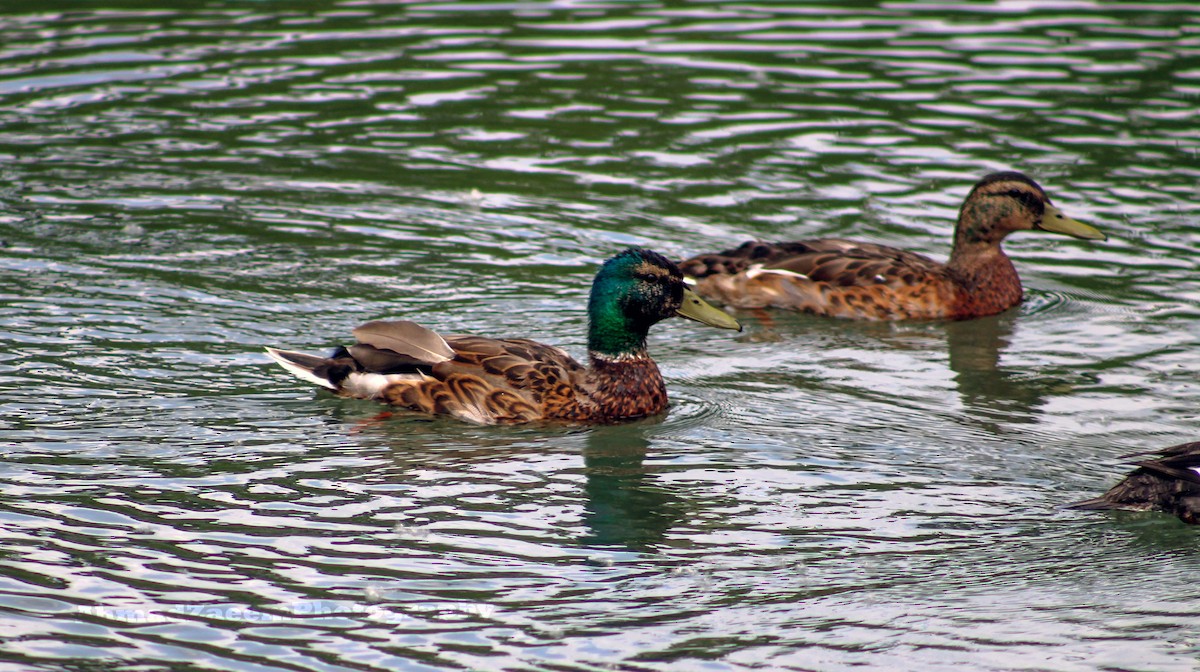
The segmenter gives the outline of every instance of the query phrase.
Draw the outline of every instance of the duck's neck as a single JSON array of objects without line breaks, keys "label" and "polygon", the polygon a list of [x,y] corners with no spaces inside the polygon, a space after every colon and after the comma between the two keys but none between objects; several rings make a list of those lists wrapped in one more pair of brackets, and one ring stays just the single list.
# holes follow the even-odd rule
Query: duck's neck
[{"label": "duck's neck", "polygon": [[594,353],[612,360],[644,357],[648,358],[646,351],[646,338],[651,325],[631,314],[624,308],[619,294],[610,286],[602,285],[598,278],[589,299],[588,312],[588,348],[590,353]]},{"label": "duck's neck", "polygon": [[611,361],[649,358],[646,343],[647,329],[638,329],[620,316],[599,316],[593,315],[590,320],[588,338],[588,347],[589,353]]},{"label": "duck's neck", "polygon": [[665,410],[667,402],[665,384],[657,366],[648,353],[646,347],[646,330],[633,328],[621,319],[604,319],[611,316],[593,314],[589,330],[589,357],[591,366],[588,375],[592,401],[597,405],[596,413],[601,417],[611,419],[623,419],[653,415]]},{"label": "duck's neck", "polygon": [[958,239],[946,265],[947,271],[960,291],[959,296],[963,317],[998,313],[1020,303],[1023,294],[1020,279],[1015,268],[998,243],[966,241]]},{"label": "duck's neck", "polygon": [[1021,208],[1013,199],[976,198],[968,197],[960,211],[955,230],[954,246],[947,264],[947,270],[959,290],[959,317],[971,317],[998,313],[1019,303],[1022,298],[1022,287],[1016,269],[1001,248],[1001,244],[1007,233],[1020,228]]},{"label": "duck's neck", "polygon": [[588,375],[591,400],[597,405],[596,411],[600,418],[623,419],[654,415],[666,409],[667,401],[665,385],[658,368],[647,352],[646,337],[653,320],[626,309],[614,292],[604,291],[606,287],[601,286],[593,289],[589,304],[588,350],[591,365]]}]

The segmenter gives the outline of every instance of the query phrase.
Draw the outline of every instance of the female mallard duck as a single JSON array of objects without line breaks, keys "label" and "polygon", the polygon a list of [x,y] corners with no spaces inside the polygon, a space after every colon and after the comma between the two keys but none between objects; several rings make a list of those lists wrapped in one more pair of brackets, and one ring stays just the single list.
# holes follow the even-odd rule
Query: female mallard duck
[{"label": "female mallard duck", "polygon": [[1110,510],[1157,511],[1175,515],[1186,523],[1200,525],[1200,442],[1191,442],[1148,453],[1140,453],[1124,456],[1127,458],[1150,454],[1158,455],[1157,459],[1148,459],[1132,462],[1139,466],[1123,480],[1100,497],[1070,504],[1066,508],[1090,510]]},{"label": "female mallard duck", "polygon": [[1040,185],[1019,172],[998,172],[982,178],[969,193],[960,210],[952,251],[945,265],[924,256],[888,246],[837,239],[826,239],[776,243],[748,242],[735,249],[691,258],[679,264],[686,275],[695,279],[695,290],[704,297],[742,308],[788,308],[825,316],[870,320],[925,319],[964,319],[999,313],[1021,302],[1022,288],[1017,272],[1000,246],[1005,236],[1019,230],[1045,230],[1084,239],[1105,240],[1104,234],[1090,226],[1066,217],[1052,204]]},{"label": "female mallard duck", "polygon": [[343,396],[379,400],[392,405],[483,424],[508,424],[544,420],[592,423],[626,420],[657,414],[667,407],[667,394],[662,376],[647,351],[646,338],[650,326],[676,314],[720,328],[742,329],[735,319],[704,302],[685,286],[679,267],[661,255],[634,247],[606,261],[595,277],[588,306],[588,345],[590,366],[582,366],[561,349],[524,339],[497,339],[468,335],[440,335],[410,321],[374,321],[353,329],[357,344],[337,349],[329,358],[267,348],[268,354],[280,365],[302,379],[330,389]]}]

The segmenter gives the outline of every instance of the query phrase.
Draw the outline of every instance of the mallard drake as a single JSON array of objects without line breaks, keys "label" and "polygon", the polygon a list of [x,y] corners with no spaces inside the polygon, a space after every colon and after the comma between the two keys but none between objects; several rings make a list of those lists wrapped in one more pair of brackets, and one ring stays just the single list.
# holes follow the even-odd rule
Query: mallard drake
[{"label": "mallard drake", "polygon": [[283,367],[300,378],[329,389],[342,396],[379,400],[394,406],[484,424],[508,424],[548,420],[581,423],[603,423],[655,415],[666,409],[667,393],[660,372],[647,351],[646,339],[649,327],[668,317],[681,316],[721,328],[742,329],[734,318],[703,301],[685,286],[682,274],[675,264],[656,252],[632,247],[603,263],[593,282],[588,307],[588,366],[582,366],[561,349],[526,339],[497,339],[471,335],[440,335],[411,321],[373,321],[352,330],[357,344],[339,348],[328,358],[270,348],[266,352]]},{"label": "mallard drake", "polygon": [[930,319],[964,319],[999,313],[1021,302],[1022,288],[1017,272],[1000,246],[1005,236],[1017,230],[1043,230],[1089,240],[1105,240],[1107,236],[1091,226],[1069,218],[1053,205],[1039,184],[1020,172],[1000,172],[987,175],[974,186],[961,207],[950,257],[944,265],[922,255],[892,247],[840,239],[824,239],[774,243],[750,241],[732,250],[689,258],[679,266],[694,281],[697,294],[741,308],[786,308],[824,316],[869,320]]},{"label": "mallard drake", "polygon": [[1123,480],[1100,497],[1069,504],[1065,508],[1091,510],[1110,510],[1157,511],[1172,514],[1189,524],[1200,524],[1200,442],[1191,442],[1148,453],[1139,453],[1123,456],[1128,458],[1155,454],[1158,458],[1132,461],[1139,466]]}]

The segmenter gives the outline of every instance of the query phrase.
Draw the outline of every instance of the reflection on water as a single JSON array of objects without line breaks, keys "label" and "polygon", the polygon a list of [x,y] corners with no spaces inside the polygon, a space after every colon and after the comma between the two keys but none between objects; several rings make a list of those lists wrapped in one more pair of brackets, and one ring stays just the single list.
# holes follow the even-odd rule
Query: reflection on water
[{"label": "reflection on water", "polygon": [[648,472],[644,461],[650,446],[643,423],[617,427],[608,427],[590,433],[583,454],[586,482],[583,493],[586,498],[584,520],[590,532],[580,540],[590,546],[605,547],[614,546],[630,550],[650,550],[663,542],[666,532],[686,515],[683,503]]},{"label": "reflection on water", "polygon": [[1001,356],[1010,345],[1019,315],[1017,311],[1010,312],[967,322],[952,322],[945,325],[950,369],[955,373],[954,380],[963,405],[971,415],[989,431],[998,434],[1004,433],[1007,423],[1036,424],[1038,410],[1051,390],[1052,383],[1031,376],[1028,372],[1001,367]]},{"label": "reflection on water", "polygon": [[[0,659],[23,669],[626,669],[1194,669],[1196,658],[1196,530],[1156,514],[1084,515],[1057,507],[1099,493],[1126,472],[1115,456],[1197,439],[1200,220],[1198,13],[1190,4],[729,3],[160,3],[123,7],[53,0],[0,9],[0,339]],[[629,244],[647,245],[675,258],[749,239],[860,238],[946,257],[954,214],[977,177],[1002,168],[1030,173],[1070,212],[1112,235],[1104,246],[1030,235],[1006,243],[1028,290],[1021,308],[974,322],[862,325],[773,312],[748,313],[739,336],[665,323],[650,338],[673,399],[668,415],[624,426],[483,428],[401,414],[310,390],[271,366],[262,345],[321,349],[369,318],[411,318],[440,331],[536,338],[582,355],[586,292],[597,263]]]}]

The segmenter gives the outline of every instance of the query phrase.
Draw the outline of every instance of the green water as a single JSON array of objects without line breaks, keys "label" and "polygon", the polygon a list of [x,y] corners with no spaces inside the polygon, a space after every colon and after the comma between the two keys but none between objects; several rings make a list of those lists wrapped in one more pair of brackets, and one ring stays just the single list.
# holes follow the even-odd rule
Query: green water
[{"label": "green water", "polygon": [[[1188,3],[725,3],[49,2],[0,9],[0,564],[0,670],[1148,670],[1194,670],[1200,663],[1199,531],[1165,515],[1061,511],[1059,505],[1101,493],[1126,471],[1117,456],[1198,438],[1200,301],[1200,11]],[[1063,211],[1110,234],[1106,244],[1024,233],[1005,244],[1027,287],[1026,303],[1004,315],[963,323],[854,324],[779,313],[741,313],[742,335],[673,319],[650,334],[673,404],[665,417],[596,428],[488,428],[410,417],[379,418],[380,406],[323,395],[268,363],[263,346],[324,351],[368,319],[408,317],[440,331],[533,337],[583,356],[586,292],[599,262],[633,243],[677,258],[758,238],[855,237],[945,257],[958,204],[979,176],[1018,168],[1039,180]]]}]

